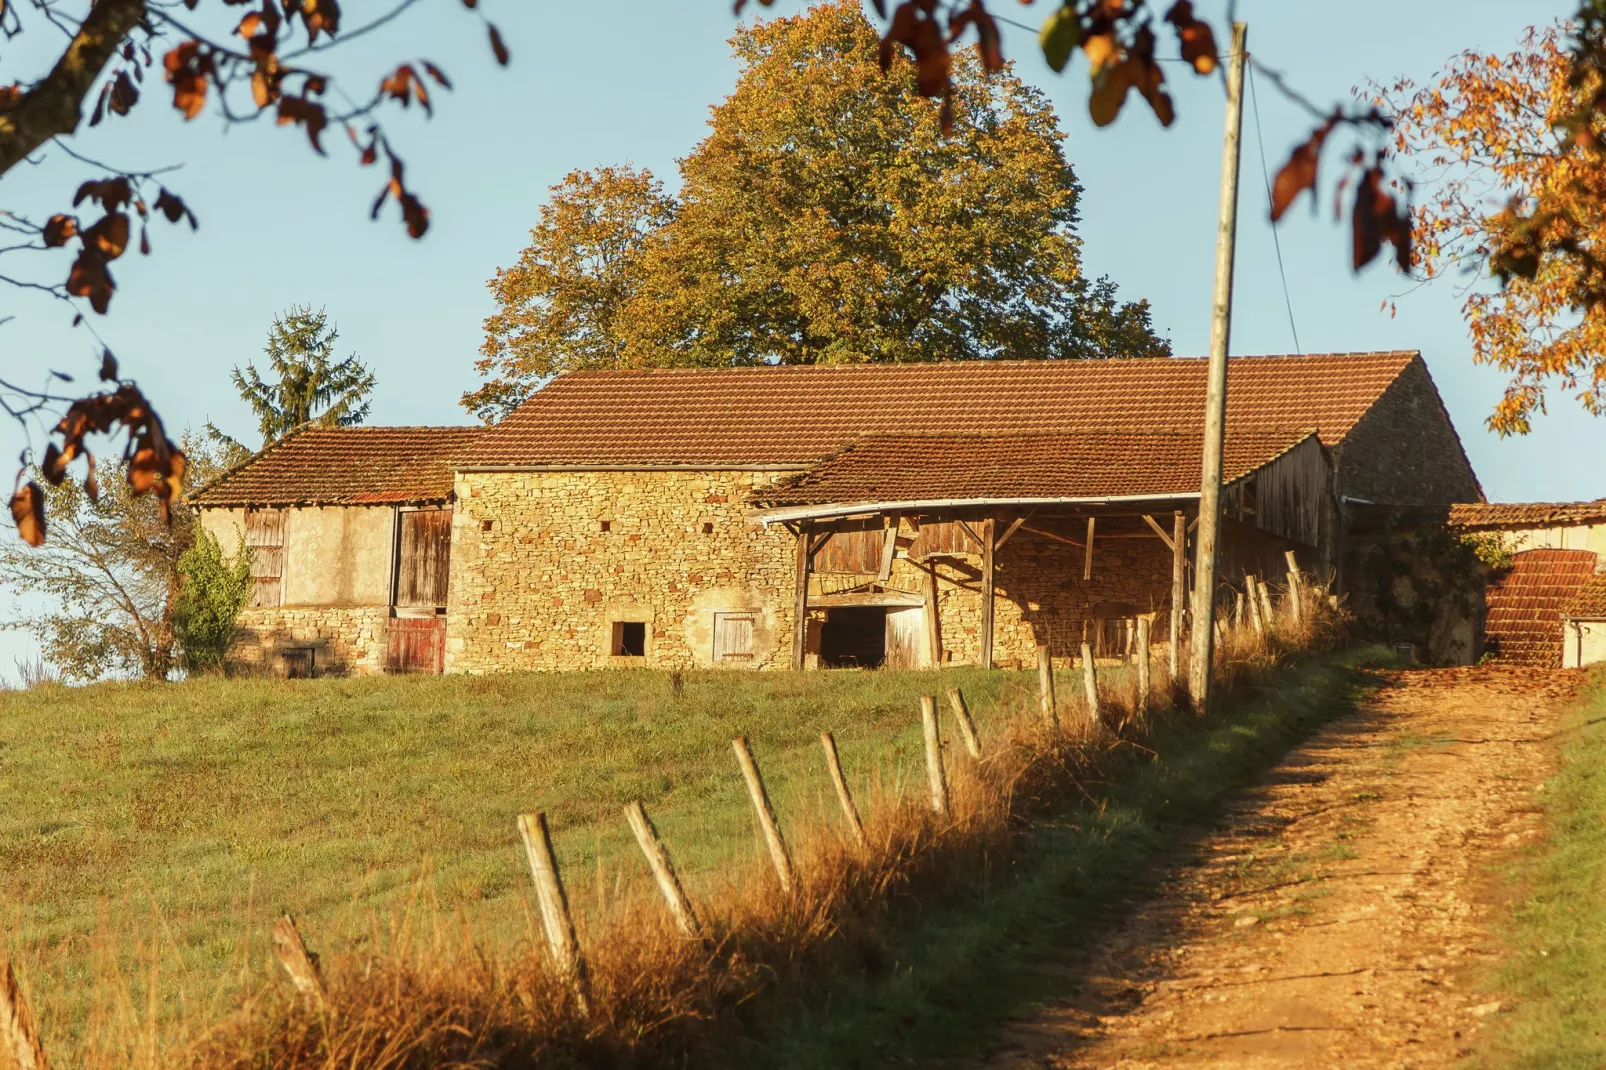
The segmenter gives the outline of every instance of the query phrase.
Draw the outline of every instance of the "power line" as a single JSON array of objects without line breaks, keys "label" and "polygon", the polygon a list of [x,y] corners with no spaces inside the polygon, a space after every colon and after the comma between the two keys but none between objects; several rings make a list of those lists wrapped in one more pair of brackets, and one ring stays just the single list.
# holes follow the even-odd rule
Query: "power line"
[{"label": "power line", "polygon": [[[1290,328],[1293,338],[1295,354],[1302,354],[1280,245],[1280,240],[1275,222],[1271,225],[1274,245]],[[1256,128],[1257,144],[1262,165],[1263,179],[1270,204],[1272,194],[1258,107],[1258,96],[1255,89],[1254,65],[1250,64],[1249,69],[1250,92]]]}]

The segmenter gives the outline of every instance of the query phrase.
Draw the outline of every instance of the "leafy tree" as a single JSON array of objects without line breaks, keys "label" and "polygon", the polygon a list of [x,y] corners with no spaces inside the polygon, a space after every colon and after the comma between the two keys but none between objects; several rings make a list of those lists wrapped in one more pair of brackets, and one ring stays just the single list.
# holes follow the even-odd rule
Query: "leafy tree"
[{"label": "leafy tree", "polygon": [[178,560],[177,567],[181,582],[172,610],[173,630],[183,651],[186,668],[192,673],[220,671],[234,634],[237,618],[249,599],[252,589],[250,549],[242,544],[232,558],[225,555],[218,540],[210,532],[196,525],[193,543]]},{"label": "leafy tree", "polygon": [[[572,174],[556,188],[519,262],[491,280],[499,311],[489,319],[479,369],[490,381],[464,401],[483,417],[505,412],[553,373],[594,367],[1163,355],[1169,347],[1152,333],[1147,302],[1120,303],[1109,281],[1086,279],[1076,235],[1080,187],[1062,151],[1063,135],[1046,99],[1007,70],[991,77],[970,56],[957,57],[944,110],[921,101],[917,68],[903,63],[882,74],[880,38],[853,0],[835,0],[802,15],[741,27],[732,42],[742,68],[734,92],[713,110],[710,135],[680,162],[681,192],[672,198],[649,172],[618,168]],[[944,115],[951,116],[953,137],[943,136]]]},{"label": "leafy tree", "polygon": [[[194,544],[198,527],[193,510],[178,500],[165,518],[160,498],[137,493],[123,464],[102,484],[93,476],[83,483],[67,479],[45,492],[44,508],[53,537],[38,550],[12,539],[0,543],[0,585],[45,600],[46,607],[4,625],[33,632],[47,659],[67,679],[86,680],[132,675],[162,681],[183,662],[182,638],[174,622],[182,588],[181,561]],[[187,435],[181,443],[196,477],[203,481],[216,472],[216,464],[205,444]]]},{"label": "leafy tree", "polygon": [[[323,310],[314,311],[309,307],[296,307],[274,319],[265,349],[269,378],[265,379],[253,364],[233,369],[233,383],[258,419],[263,448],[308,422],[320,426],[353,426],[365,420],[370,410],[369,396],[376,381],[373,373],[353,354],[339,361],[332,359],[338,333]],[[206,432],[220,442],[230,460],[237,460],[244,447],[208,423]]]}]

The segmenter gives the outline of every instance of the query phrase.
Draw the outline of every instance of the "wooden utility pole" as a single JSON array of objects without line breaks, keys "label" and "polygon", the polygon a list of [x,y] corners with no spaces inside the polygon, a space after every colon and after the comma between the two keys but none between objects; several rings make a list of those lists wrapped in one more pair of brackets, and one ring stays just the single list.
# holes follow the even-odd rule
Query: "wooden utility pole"
[{"label": "wooden utility pole", "polygon": [[1215,616],[1215,596],[1227,390],[1227,368],[1230,334],[1246,38],[1247,24],[1233,22],[1227,77],[1227,101],[1217,253],[1206,405],[1203,434],[1201,486],[1194,579],[1189,691],[1196,712],[1209,712]]}]

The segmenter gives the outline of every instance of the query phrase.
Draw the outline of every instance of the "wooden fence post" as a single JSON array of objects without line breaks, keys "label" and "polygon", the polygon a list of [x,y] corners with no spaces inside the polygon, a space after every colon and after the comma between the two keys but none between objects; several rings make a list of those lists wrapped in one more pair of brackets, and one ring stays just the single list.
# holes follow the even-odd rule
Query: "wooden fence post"
[{"label": "wooden fence post", "polygon": [[981,749],[977,732],[967,705],[961,690],[957,687],[948,689],[947,696],[962,738],[970,757],[977,761],[981,761]]},{"label": "wooden fence post", "polygon": [[1140,616],[1137,620],[1137,713],[1140,719],[1147,714],[1151,688],[1150,649],[1151,623],[1150,618]]},{"label": "wooden fence post", "polygon": [[794,883],[794,870],[792,861],[747,738],[739,735],[732,743],[739,764],[779,881],[783,891],[791,891]]},{"label": "wooden fence post", "polygon": [[274,954],[300,993],[320,1011],[327,1009],[327,986],[315,955],[308,950],[292,916],[287,914],[276,922],[272,931],[272,945]]},{"label": "wooden fence post", "polygon": [[1233,625],[1235,629],[1241,629],[1244,622],[1245,601],[1243,592],[1234,590]]},{"label": "wooden fence post", "polygon": [[1036,646],[1039,689],[1039,704],[1040,714],[1051,727],[1058,727],[1057,707],[1050,646],[1045,643]]},{"label": "wooden fence post", "polygon": [[536,889],[545,933],[551,955],[559,971],[569,984],[580,1014],[587,1017],[590,1013],[586,964],[580,949],[544,812],[519,814],[517,826],[524,844]]},{"label": "wooden fence post", "polygon": [[1252,574],[1246,574],[1244,580],[1251,624],[1257,635],[1263,635],[1265,631],[1265,623],[1262,618],[1261,605],[1258,594],[1256,577]]},{"label": "wooden fence post", "polygon": [[1080,647],[1084,680],[1084,690],[1090,721],[1095,726],[1102,723],[1093,653],[1089,643],[1083,642]]},{"label": "wooden fence post", "polygon": [[1261,580],[1257,585],[1262,607],[1262,613],[1268,630],[1275,624],[1275,612],[1270,593],[1269,585]]},{"label": "wooden fence post", "polygon": [[843,813],[853,839],[857,846],[863,848],[867,842],[862,822],[841,768],[838,752],[832,733],[826,732],[821,734],[821,741],[830,775]]},{"label": "wooden fence post", "polygon": [[936,702],[934,696],[922,696],[920,701],[927,770],[933,811],[939,815],[947,815],[949,808],[949,799],[943,762]]},{"label": "wooden fence post", "polygon": [[679,880],[669,854],[641,803],[638,799],[624,807],[627,821],[664,897],[677,926],[688,937],[702,937],[702,928]]},{"label": "wooden fence post", "polygon": [[20,1070],[49,1070],[50,1064],[38,1034],[36,1022],[24,997],[10,961],[0,959],[0,1033]]},{"label": "wooden fence post", "polygon": [[1292,620],[1299,621],[1302,616],[1302,576],[1298,568],[1296,556],[1293,550],[1285,551],[1285,558],[1288,569],[1288,596]]}]

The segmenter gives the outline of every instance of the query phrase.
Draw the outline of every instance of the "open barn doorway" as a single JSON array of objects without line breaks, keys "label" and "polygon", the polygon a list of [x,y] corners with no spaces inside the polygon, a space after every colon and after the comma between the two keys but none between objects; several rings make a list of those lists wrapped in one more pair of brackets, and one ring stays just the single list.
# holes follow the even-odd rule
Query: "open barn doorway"
[{"label": "open barn doorway", "polygon": [[878,668],[885,662],[887,651],[887,610],[883,607],[862,607],[835,607],[828,610],[820,638],[820,658],[826,668]]}]

